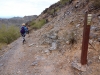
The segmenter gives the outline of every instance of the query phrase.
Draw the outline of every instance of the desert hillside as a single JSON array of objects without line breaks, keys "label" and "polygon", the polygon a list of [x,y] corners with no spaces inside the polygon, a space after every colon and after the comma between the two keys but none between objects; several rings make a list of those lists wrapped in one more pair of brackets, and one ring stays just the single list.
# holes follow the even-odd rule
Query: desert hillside
[{"label": "desert hillside", "polygon": [[[100,6],[96,7],[95,4],[93,7],[93,1],[91,0],[71,0],[69,1],[64,3],[59,2],[52,5],[41,13],[36,20],[37,22],[42,19],[46,19],[47,22],[39,29],[35,29],[35,27],[33,27],[33,29],[30,34],[26,36],[26,42],[23,46],[22,41],[22,37],[18,38],[17,40],[10,44],[5,48],[1,51],[6,51],[0,57],[0,75],[100,75],[100,30]],[[81,65],[80,62],[82,46],[83,33],[84,23],[84,17],[86,12],[88,12],[92,14],[92,19],[90,33],[90,37],[88,47],[88,61],[86,65],[84,66]],[[53,10],[51,13],[50,11],[53,9]],[[64,0],[60,0],[62,1]],[[96,0],[98,1],[100,0]]]}]

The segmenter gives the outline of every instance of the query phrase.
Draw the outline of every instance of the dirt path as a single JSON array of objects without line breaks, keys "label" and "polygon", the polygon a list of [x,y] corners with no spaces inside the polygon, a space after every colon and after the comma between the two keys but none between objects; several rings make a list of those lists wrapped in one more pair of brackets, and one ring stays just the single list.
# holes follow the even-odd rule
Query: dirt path
[{"label": "dirt path", "polygon": [[[8,50],[5,54],[0,57],[0,75],[99,75],[100,69],[98,66],[99,66],[99,61],[96,61],[98,60],[97,57],[93,59],[91,59],[92,63],[89,64],[88,67],[87,71],[85,72],[80,71],[73,68],[71,64],[73,61],[74,56],[76,61],[78,58],[80,58],[80,53],[81,49],[80,51],[81,44],[80,43],[73,46],[72,50],[68,50],[67,47],[65,47],[62,49],[66,51],[63,54],[57,50],[56,50],[49,52],[48,53],[48,48],[51,48],[46,45],[41,45],[40,42],[39,37],[40,39],[39,35],[41,34],[41,30],[39,33],[39,31],[37,32],[38,31],[35,32],[29,35],[32,37],[26,37],[26,42],[27,40],[26,44],[23,45],[22,43],[22,39],[20,38],[9,45],[6,49]],[[91,51],[90,55],[89,55],[90,57],[88,58],[91,58],[93,54],[94,53],[96,53]],[[99,53],[97,52],[97,56]],[[95,61],[97,62],[92,62],[94,61],[97,60]],[[30,47],[28,46],[31,45]],[[77,47],[78,46],[80,47]],[[95,55],[96,57],[96,54]]]},{"label": "dirt path", "polygon": [[[62,55],[58,53],[58,54],[55,52],[51,53],[47,53],[47,55],[45,52],[48,48],[45,46],[38,45],[37,42],[36,38],[34,38],[34,39],[30,37],[31,38],[27,38],[27,40],[30,40],[24,45],[22,45],[22,41],[21,41],[22,39],[20,38],[8,46],[10,47],[6,48],[9,49],[4,55],[0,57],[0,75],[67,75],[65,74],[70,75],[74,75],[70,73],[72,73],[71,70],[67,70],[68,66],[69,68],[68,64],[64,63],[67,61],[66,57],[62,57]],[[34,43],[35,44],[29,47],[30,43],[31,45],[33,41]],[[59,58],[63,59],[61,60],[57,59]]]},{"label": "dirt path", "polygon": [[1,65],[0,70],[0,74],[4,75],[8,75],[13,72],[12,71],[14,72],[16,69],[16,67],[20,61],[20,57],[21,59],[24,55],[23,52],[23,48],[20,41],[21,41],[21,38],[18,39],[18,40],[9,45],[9,49],[11,49],[7,51],[9,52],[7,52],[1,57],[0,62]]},{"label": "dirt path", "polygon": [[[90,66],[86,72],[84,72],[74,69],[71,64],[74,56],[77,61],[78,57],[80,57],[80,47],[77,47],[77,45],[79,46],[80,44],[76,44],[75,47],[72,48],[72,50],[68,50],[65,46],[65,48],[62,48],[66,51],[63,54],[57,50],[56,50],[49,52],[48,53],[48,48],[50,48],[46,45],[41,45],[39,41],[40,36],[39,38],[40,33],[39,32],[35,32],[30,35],[32,37],[26,37],[26,42],[27,40],[26,44],[23,45],[22,43],[22,39],[20,38],[9,45],[7,48],[8,51],[3,55],[0,58],[0,75],[99,75],[99,66],[98,68],[94,66],[93,70],[92,71],[92,66],[91,66],[92,64],[88,65]],[[97,69],[97,73],[95,73],[95,69]],[[98,62],[97,67],[99,64]],[[94,73],[94,74],[90,74],[92,73]],[[30,47],[28,46],[31,45]],[[93,65],[95,64],[94,62]],[[91,73],[90,72],[91,70]]]}]

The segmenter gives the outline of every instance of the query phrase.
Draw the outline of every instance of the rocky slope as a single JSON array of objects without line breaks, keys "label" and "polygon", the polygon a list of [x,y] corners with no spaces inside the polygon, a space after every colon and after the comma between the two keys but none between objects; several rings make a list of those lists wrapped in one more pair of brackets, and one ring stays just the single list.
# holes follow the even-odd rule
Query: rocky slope
[{"label": "rocky slope", "polygon": [[[91,26],[90,38],[89,42],[88,51],[88,61],[87,65],[81,68],[80,61],[81,54],[81,50],[83,35],[84,16],[86,11],[88,10],[88,4],[91,4],[91,2],[87,3],[86,0],[82,2],[82,1],[77,2],[76,0],[71,3],[72,4],[67,4],[60,9],[60,10],[55,13],[58,15],[54,16],[50,15],[46,13],[42,13],[38,18],[37,20],[41,19],[46,17],[48,19],[48,23],[45,24],[42,28],[35,31],[34,30],[30,33],[30,37],[27,36],[26,39],[27,40],[26,44],[22,45],[22,43],[21,38],[20,38],[8,46],[6,50],[8,50],[5,54],[0,57],[0,74],[3,75],[99,75],[100,73],[100,30],[100,10],[93,10],[89,13],[92,13],[93,16]],[[71,40],[75,40],[74,41],[72,44]]]}]

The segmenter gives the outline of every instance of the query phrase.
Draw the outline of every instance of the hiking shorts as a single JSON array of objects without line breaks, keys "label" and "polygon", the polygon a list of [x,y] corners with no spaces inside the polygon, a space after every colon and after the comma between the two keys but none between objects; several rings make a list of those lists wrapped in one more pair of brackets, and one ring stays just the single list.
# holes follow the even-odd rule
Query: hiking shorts
[{"label": "hiking shorts", "polygon": [[24,36],[25,38],[25,34],[21,34],[23,38]]}]

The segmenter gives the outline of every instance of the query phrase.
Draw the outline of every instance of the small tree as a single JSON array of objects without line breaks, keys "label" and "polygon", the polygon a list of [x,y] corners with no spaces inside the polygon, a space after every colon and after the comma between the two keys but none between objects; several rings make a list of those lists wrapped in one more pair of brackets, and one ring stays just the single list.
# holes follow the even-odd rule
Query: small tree
[{"label": "small tree", "polygon": [[34,29],[38,29],[42,27],[46,22],[46,20],[44,19],[42,19],[38,21],[32,23],[31,27]]}]

